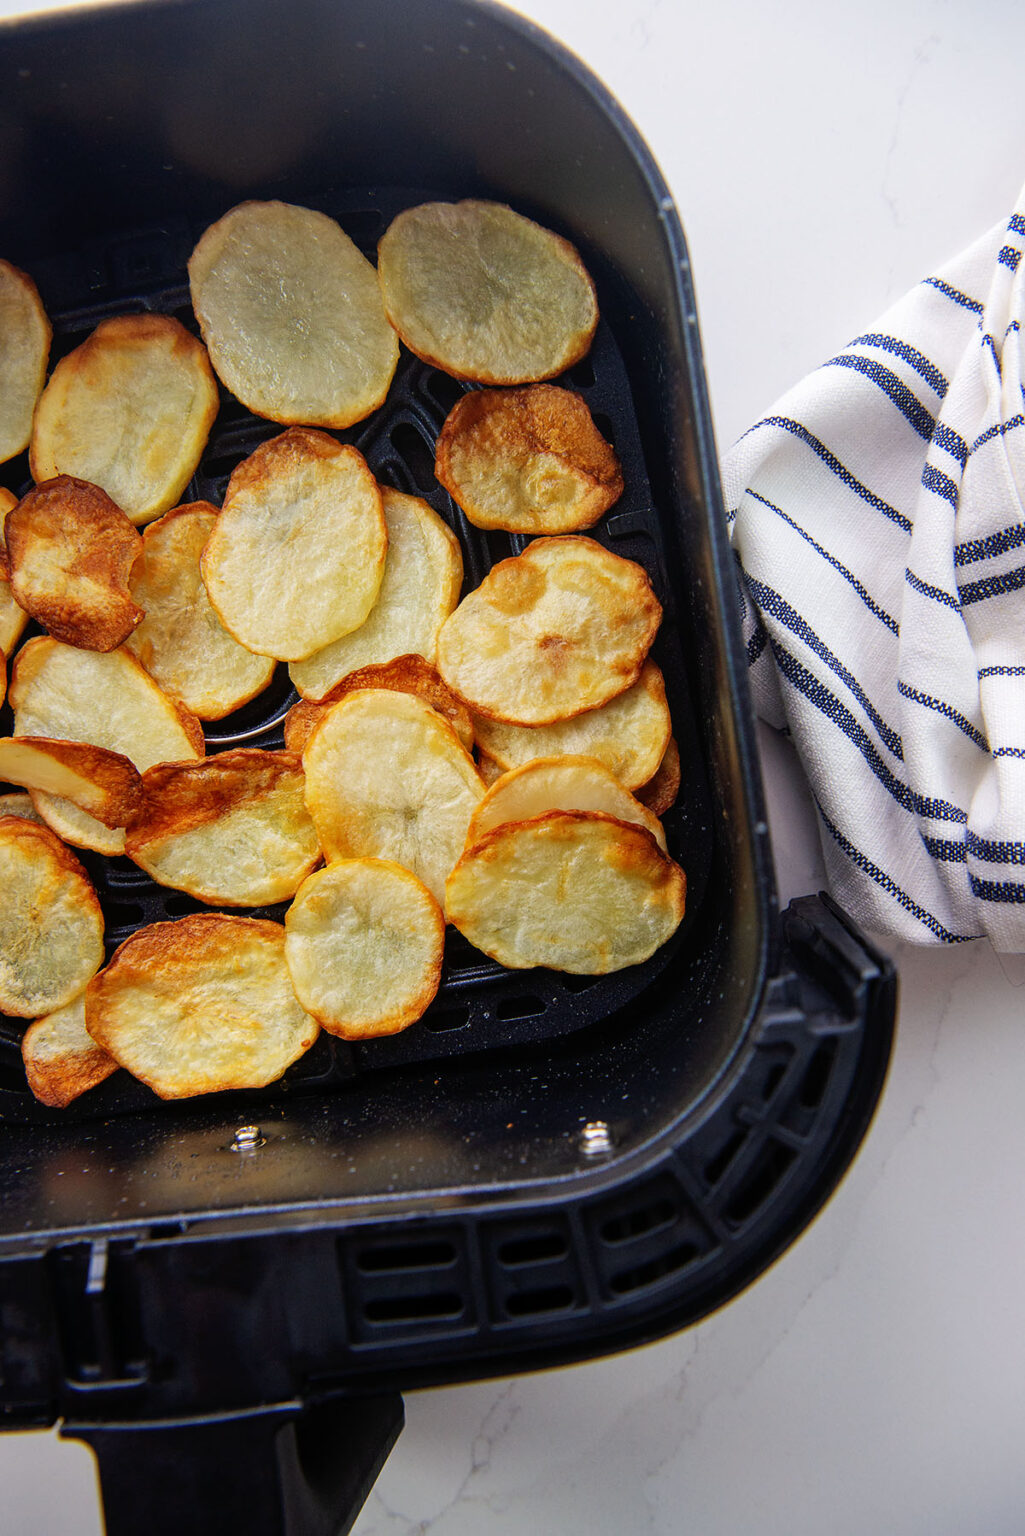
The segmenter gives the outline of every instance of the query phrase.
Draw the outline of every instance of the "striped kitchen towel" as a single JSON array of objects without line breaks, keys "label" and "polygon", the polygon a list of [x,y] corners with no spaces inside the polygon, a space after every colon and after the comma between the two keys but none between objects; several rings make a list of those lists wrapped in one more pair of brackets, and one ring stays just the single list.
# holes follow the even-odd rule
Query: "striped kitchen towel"
[{"label": "striped kitchen towel", "polygon": [[948,266],[927,277],[873,326],[785,395],[725,456],[722,478],[734,549],[739,562],[750,679],[758,712],[794,739],[817,806],[828,877],[836,899],[867,928],[915,943],[954,943],[985,935],[1000,952],[1025,951],[1025,389],[1020,326],[1025,318],[1025,190],[1013,215]]}]

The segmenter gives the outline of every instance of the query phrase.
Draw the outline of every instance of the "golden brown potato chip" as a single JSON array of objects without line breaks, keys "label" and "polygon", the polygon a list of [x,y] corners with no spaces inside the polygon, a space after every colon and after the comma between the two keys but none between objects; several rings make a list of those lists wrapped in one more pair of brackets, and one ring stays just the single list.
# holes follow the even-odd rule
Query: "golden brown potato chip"
[{"label": "golden brown potato chip", "polygon": [[13,792],[0,793],[0,817],[9,816],[21,817],[41,825],[45,825],[33,806],[31,798],[27,793]]},{"label": "golden brown potato chip", "polygon": [[142,789],[141,775],[128,758],[121,754],[81,742],[28,736],[0,737],[0,780],[68,799],[109,828],[124,827],[140,804]]},{"label": "golden brown potato chip", "polygon": [[22,609],[45,626],[55,639],[85,649],[107,652],[121,645],[143,619],[143,610],[133,600],[129,590],[130,571],[143,545],[138,531],[102,488],[64,474],[36,486],[8,514],[4,527],[11,592]]},{"label": "golden brown potato chip", "polygon": [[467,833],[467,847],[477,842],[494,827],[512,821],[522,822],[551,811],[596,811],[642,827],[652,835],[663,852],[667,852],[664,832],[657,818],[619,783],[604,765],[594,758],[578,755],[538,759],[505,773],[490,787],[473,814]]},{"label": "golden brown potato chip", "polygon": [[622,472],[613,449],[598,431],[581,396],[547,383],[511,390],[482,390],[466,394],[450,412],[437,442],[435,473],[474,526],[530,534],[562,534],[589,528],[616,502],[623,492]]},{"label": "golden brown potato chip", "polygon": [[387,533],[379,487],[359,451],[322,432],[295,427],[256,448],[232,473],[222,509],[202,554],[201,571],[211,601],[223,624],[244,646],[260,654],[294,662],[311,655],[364,623],[377,597],[385,568]]},{"label": "golden brown potato chip", "polygon": [[0,439],[0,462],[6,462],[28,446],[34,408],[44,385],[51,338],[51,327],[35,285],[30,277],[5,261],[0,260]]},{"label": "golden brown potato chip", "polygon": [[366,620],[357,628],[305,660],[291,663],[289,670],[293,684],[305,698],[322,699],[336,683],[356,669],[415,652],[433,663],[440,626],[457,605],[463,578],[463,562],[458,538],[424,500],[381,486],[388,541],[384,573],[378,596]]},{"label": "golden brown potato chip", "polygon": [[429,203],[405,210],[394,220],[378,245],[379,276],[387,315],[404,343],[420,358],[456,376],[491,384],[515,384],[550,378],[573,364],[589,350],[598,317],[594,286],[575,248],[567,241],[499,203],[469,200],[456,203]]},{"label": "golden brown potato chip", "polygon": [[285,957],[299,1002],[328,1032],[346,1039],[365,1039],[397,1033],[420,1018],[436,994],[440,982],[446,923],[437,901],[417,877],[394,862],[365,858],[334,862],[307,879],[285,915]]},{"label": "golden brown potato chip", "polygon": [[143,531],[141,555],[131,575],[131,594],[145,611],[145,618],[126,643],[162,688],[180,700],[201,720],[219,720],[261,692],[269,684],[275,668],[274,659],[257,655],[242,645],[224,628],[210,602],[200,571],[200,556],[217,520],[218,510],[207,502],[198,502],[173,509]]},{"label": "golden brown potato chip", "polygon": [[319,702],[302,699],[289,710],[284,722],[285,743],[289,750],[301,753],[316,725],[330,706],[348,693],[364,689],[385,688],[416,695],[447,720],[468,752],[473,751],[474,735],[472,719],[466,707],[443,682],[433,667],[418,653],[398,657],[389,662],[361,667],[342,679]]},{"label": "golden brown potato chip", "polygon": [[0,908],[0,1009],[15,1016],[33,1018],[66,1005],[79,995],[102,963],[104,923],[99,901],[85,871],[70,850],[47,828],[18,816],[0,818],[0,888],[4,893]]},{"label": "golden brown potato chip", "polygon": [[[6,545],[0,535],[0,649],[5,657],[10,656],[24,629],[28,616],[14,598],[9,585]],[[0,530],[4,526],[8,513],[17,504],[18,498],[5,487],[0,487]]]},{"label": "golden brown potato chip", "polygon": [[681,780],[681,767],[678,745],[674,737],[670,738],[661,762],[653,777],[636,791],[637,798],[660,818],[675,804],[679,792]]},{"label": "golden brown potato chip", "polygon": [[292,753],[243,748],[193,762],[165,762],[150,767],[142,777],[141,803],[127,826],[126,853],[161,884],[185,891],[202,901],[233,906],[258,906],[289,899],[320,860],[320,845],[304,800],[304,778],[300,758]]},{"label": "golden brown potato chip", "polygon": [[82,1094],[103,1081],[117,1070],[117,1063],[93,1041],[86,1030],[84,1009],[85,991],[70,1003],[38,1019],[28,1027],[22,1041],[22,1056],[29,1087],[37,1100],[51,1107],[64,1107]]},{"label": "golden brown potato chip", "polygon": [[585,535],[535,540],[518,556],[499,562],[442,626],[438,641],[437,668],[444,680],[478,714],[509,723],[536,726],[566,719],[596,708],[630,687],[639,675],[661,619],[661,609],[643,567],[611,553]]},{"label": "golden brown potato chip", "polygon": [[107,966],[89,985],[85,998],[86,1026],[93,1040],[164,1100],[206,1093],[263,1086],[275,1080],[314,1043],[320,1029],[295,998],[284,957],[284,929],[277,923],[229,914],[204,913],[141,928],[120,946]]},{"label": "golden brown potato chip", "polygon": [[670,938],[684,916],[686,881],[682,870],[660,850],[650,832],[599,813],[555,811],[526,822],[501,824],[464,852],[445,884],[447,917],[473,945],[510,969],[542,966],[577,974],[603,974],[642,962]]},{"label": "golden brown potato chip", "polygon": [[478,772],[486,788],[492,787],[506,770],[484,752],[478,750],[477,757],[477,764]]},{"label": "golden brown potato chip", "polygon": [[217,373],[234,395],[255,413],[281,423],[342,428],[362,419],[384,402],[398,359],[398,342],[385,317],[376,271],[340,227],[323,213],[280,202],[248,202],[235,207],[204,232],[188,264],[193,306]]},{"label": "golden brown potato chip", "polygon": [[418,697],[390,690],[363,690],[348,694],[328,710],[309,739],[303,755],[306,778],[306,799],[327,859],[374,857],[389,859],[412,871],[440,902],[446,877],[463,847],[469,819],[484,790],[472,760],[450,725]]}]

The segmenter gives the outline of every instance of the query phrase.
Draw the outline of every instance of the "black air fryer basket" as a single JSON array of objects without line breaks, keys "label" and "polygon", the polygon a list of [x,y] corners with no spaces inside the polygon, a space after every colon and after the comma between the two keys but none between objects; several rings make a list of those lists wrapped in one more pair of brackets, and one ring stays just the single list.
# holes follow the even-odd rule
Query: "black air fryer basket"
[{"label": "black air fryer basket", "polygon": [[[686,246],[671,199],[644,146],[612,100],[577,62],[521,17],[475,0],[160,0],[0,25],[0,254],[34,275],[54,324],[54,357],[69,351],[107,315],[146,308],[173,313],[193,328],[184,263],[205,226],[244,197],[281,198],[331,213],[368,254],[397,210],[428,198],[497,197],[575,241],[596,281],[602,318],[592,353],[562,380],[581,393],[623,462],[627,491],[594,536],[649,570],[666,614],[654,653],[664,673],[683,764],[681,798],[664,820],[670,849],[689,875],[688,915],[674,940],[645,965],[604,978],[502,970],[450,933],[440,994],[422,1020],[400,1036],[356,1046],[326,1037],[272,1089],[166,1105],[121,1072],[64,1111],[44,1110],[24,1084],[17,1021],[0,1022],[0,1401],[9,1429],[54,1424],[94,1445],[100,1460],[108,1533],[220,1533],[241,1517],[250,1536],[316,1536],[348,1528],[401,1424],[401,1390],[585,1359],[688,1326],[748,1284],[791,1242],[834,1188],[864,1133],[885,1076],[894,1018],[893,972],[831,904],[810,896],[778,915]],[[433,440],[463,386],[404,353],[387,406],[349,433],[382,481],[424,496],[460,533],[470,587],[523,541],[470,528],[433,477]],[[112,947],[141,924],[201,909],[198,902],[154,886],[128,861],[92,861]],[[220,500],[230,469],[275,429],[226,398],[188,499]],[[281,719],[293,697],[284,667],[266,695],[208,730],[208,748],[281,745]],[[17,459],[0,476],[18,494],[29,485],[28,464]]]}]

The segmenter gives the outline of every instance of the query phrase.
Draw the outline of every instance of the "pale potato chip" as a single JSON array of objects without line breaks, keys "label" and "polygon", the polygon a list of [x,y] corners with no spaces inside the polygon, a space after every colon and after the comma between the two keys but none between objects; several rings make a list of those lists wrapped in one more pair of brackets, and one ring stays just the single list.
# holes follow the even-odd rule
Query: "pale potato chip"
[{"label": "pale potato chip", "polygon": [[280,202],[246,202],[232,209],[204,232],[188,263],[193,306],[217,373],[232,393],[254,413],[281,423],[342,428],[362,419],[383,403],[399,360],[398,340],[385,317],[376,271],[336,222],[320,212]]},{"label": "pale potato chip", "polygon": [[364,689],[385,688],[416,695],[443,716],[453,728],[467,751],[472,752],[475,740],[472,719],[466,707],[443,682],[433,667],[420,654],[408,654],[385,663],[364,666],[347,675],[319,701],[302,699],[289,710],[284,722],[285,743],[289,750],[301,753],[316,725],[330,706],[348,693]]},{"label": "pale potato chip", "polygon": [[598,319],[594,286],[573,245],[501,203],[470,200],[454,203],[426,203],[398,214],[378,245],[378,267],[385,309],[403,342],[420,358],[456,376],[491,384],[515,384],[550,378],[572,365],[588,351]]},{"label": "pale potato chip", "polygon": [[387,536],[380,489],[360,452],[323,432],[293,428],[256,448],[232,473],[221,512],[201,556],[201,572],[213,607],[230,633],[251,651],[295,662],[311,655],[364,623],[377,597],[385,568]]},{"label": "pale potato chip", "polygon": [[320,845],[304,800],[304,777],[300,758],[292,753],[243,748],[192,762],[164,762],[149,768],[142,777],[141,803],[127,827],[126,853],[160,884],[184,891],[203,901],[232,906],[259,906],[289,899],[320,860]]},{"label": "pale potato chip", "polygon": [[671,721],[661,670],[648,658],[636,683],[600,708],[551,725],[536,727],[515,726],[478,717],[473,722],[480,749],[504,771],[523,765],[535,759],[567,755],[591,756],[602,762],[625,788],[634,791],[651,779],[663,757],[671,735]]},{"label": "pale potato chip", "polygon": [[598,707],[630,687],[638,677],[661,620],[661,609],[642,566],[613,554],[585,535],[534,540],[521,555],[499,562],[444,623],[438,639],[437,668],[444,680],[477,714],[519,725],[537,726],[564,720]]},{"label": "pale potato chip", "polygon": [[131,594],[145,611],[145,618],[126,643],[162,689],[180,699],[200,719],[217,721],[261,692],[269,684],[275,668],[274,658],[259,656],[242,645],[224,628],[210,602],[200,571],[200,556],[217,520],[218,510],[207,502],[198,502],[173,509],[143,531],[141,555],[131,575]]},{"label": "pale potato chip", "polygon": [[619,462],[610,444],[601,436],[582,397],[571,391],[543,383],[512,390],[481,390],[466,394],[451,411],[436,442],[435,474],[475,527],[531,534],[563,534],[591,527],[622,495],[624,484]]},{"label": "pale potato chip", "polygon": [[601,762],[594,758],[579,756],[541,758],[505,773],[490,787],[471,818],[467,833],[467,846],[471,846],[494,827],[512,821],[525,821],[552,811],[596,811],[642,827],[652,835],[663,852],[667,851],[664,831],[657,817],[624,788]]},{"label": "pale potato chip", "polygon": [[36,1020],[26,1030],[21,1047],[28,1085],[37,1100],[50,1107],[64,1107],[85,1092],[99,1084],[117,1070],[117,1063],[93,1041],[86,1030],[84,1008],[85,990],[72,1002]]},{"label": "pale potato chip", "polygon": [[422,499],[381,486],[388,542],[383,578],[376,601],[363,624],[305,660],[291,663],[289,670],[292,682],[304,698],[322,699],[336,683],[356,669],[414,653],[433,663],[440,626],[458,604],[463,577],[463,562],[459,540],[441,517]]},{"label": "pale potato chip", "polygon": [[657,770],[650,780],[636,790],[637,798],[657,816],[661,817],[675,804],[681,784],[681,765],[678,745],[674,737],[670,737],[665,752]]},{"label": "pale potato chip", "polygon": [[[11,655],[24,629],[28,616],[14,598],[9,585],[6,545],[0,536],[0,649],[6,658]],[[18,498],[5,487],[0,487],[0,530],[5,525],[8,512],[17,504]]]},{"label": "pale potato chip", "polygon": [[295,998],[284,957],[284,929],[277,923],[230,914],[204,913],[142,927],[120,946],[103,972],[90,983],[85,996],[86,1025],[90,1036],[120,1064],[165,1100],[235,1089],[258,1088],[277,1080],[315,1041],[320,1029]]},{"label": "pale potato chip", "polygon": [[492,787],[506,770],[484,752],[478,750],[477,757],[477,764],[478,772],[486,788]]},{"label": "pale potato chip", "polygon": [[464,852],[445,884],[447,917],[473,945],[503,965],[514,969],[541,966],[577,974],[604,974],[646,961],[675,931],[684,916],[686,881],[683,871],[661,851],[648,831],[598,813],[555,811],[526,822],[501,824]]},{"label": "pale potato chip", "polygon": [[76,857],[48,828],[14,815],[0,819],[0,887],[5,895],[0,905],[0,1009],[15,1016],[33,1018],[66,1005],[79,995],[102,963],[104,922],[97,894]]},{"label": "pale potato chip", "polygon": [[35,285],[30,277],[6,261],[0,260],[0,335],[3,339],[0,349],[0,462],[7,462],[29,445],[34,407],[44,386],[51,338],[51,327]]},{"label": "pale potato chip", "polygon": [[57,364],[36,407],[29,458],[34,479],[40,483],[65,473],[101,486],[134,524],[141,524],[175,506],[196,468],[220,404],[216,382],[203,344],[171,316],[150,313],[118,316],[102,322],[89,338]]},{"label": "pale potato chip", "polygon": [[4,530],[11,593],[24,611],[45,626],[54,639],[85,649],[104,652],[118,648],[143,619],[143,609],[132,600],[128,581],[143,544],[138,531],[102,488],[65,474],[36,486],[7,515]]},{"label": "pale potato chip", "polygon": [[30,794],[17,792],[0,793],[0,817],[9,816],[21,817],[41,825],[45,825],[33,806]]},{"label": "pale potato chip", "polygon": [[124,827],[139,806],[142,794],[141,775],[128,758],[121,754],[83,742],[27,736],[0,737],[0,780],[68,799],[109,828]]},{"label": "pale potato chip", "polygon": [[419,698],[392,690],[363,690],[348,694],[329,709],[312,734],[303,753],[307,802],[327,859],[374,857],[389,859],[412,871],[441,902],[446,877],[464,845],[467,824],[484,791],[473,762],[451,726]]},{"label": "pale potato chip", "polygon": [[326,1031],[345,1039],[359,1040],[398,1033],[420,1018],[436,994],[440,982],[446,923],[436,899],[415,875],[392,861],[365,858],[335,862],[306,879],[285,916],[285,956],[298,999]]}]

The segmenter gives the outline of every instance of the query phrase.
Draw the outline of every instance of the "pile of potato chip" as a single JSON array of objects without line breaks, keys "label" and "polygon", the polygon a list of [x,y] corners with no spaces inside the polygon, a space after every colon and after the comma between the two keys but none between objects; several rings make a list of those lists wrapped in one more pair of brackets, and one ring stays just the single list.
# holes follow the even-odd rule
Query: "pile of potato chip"
[{"label": "pile of potato chip", "polygon": [[[0,779],[22,790],[0,795],[0,1010],[32,1021],[22,1043],[28,1083],[42,1103],[63,1106],[122,1066],[165,1099],[272,1083],[325,1031],[353,1041],[398,1032],[420,1018],[439,989],[447,922],[502,966],[598,975],[645,961],[683,919],[686,885],[659,823],[680,785],[663,677],[649,654],[662,612],[645,570],[585,535],[623,492],[621,467],[579,395],[548,382],[587,352],[598,320],[593,283],[569,243],[499,203],[424,203],[397,216],[380,242],[376,269],[325,214],[277,202],[239,204],[204,233],[188,265],[200,338],[164,314],[109,318],[46,375],[52,328],[30,277],[0,261],[0,463],[27,450],[34,486],[20,499],[0,490],[0,660],[15,724],[0,744]],[[401,342],[431,365],[476,385],[451,411],[437,442],[437,478],[475,526],[535,536],[464,597],[460,540],[426,501],[379,484],[359,450],[333,436],[386,402]],[[138,928],[104,965],[103,914],[75,849],[129,858],[156,882],[217,909]],[[284,427],[234,468],[221,506],[180,504],[219,411],[218,381],[251,411]],[[220,720],[264,690],[281,661],[301,697],[285,718],[283,750],[238,748],[207,757],[202,721]],[[283,924],[245,913],[287,901]],[[44,631],[17,647],[29,617]]]}]

